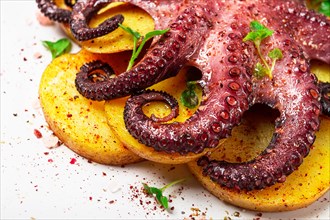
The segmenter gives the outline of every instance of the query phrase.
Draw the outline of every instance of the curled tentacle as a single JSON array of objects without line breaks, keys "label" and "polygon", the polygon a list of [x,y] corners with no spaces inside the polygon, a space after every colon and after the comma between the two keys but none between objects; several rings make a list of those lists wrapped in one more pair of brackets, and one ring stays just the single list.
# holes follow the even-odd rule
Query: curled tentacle
[{"label": "curled tentacle", "polygon": [[52,0],[36,0],[38,7],[44,15],[51,19],[52,20],[63,23],[69,23],[71,15],[71,11],[66,9],[62,9],[57,6],[56,5]]},{"label": "curled tentacle", "polygon": [[[320,109],[319,95],[315,76],[310,73],[309,65],[308,61],[304,58],[302,52],[293,41],[288,45],[281,46],[281,41],[288,41],[284,34],[279,30],[280,36],[277,35],[278,43],[273,46],[279,46],[283,53],[283,59],[276,66],[273,73],[273,81],[266,77],[261,80],[254,79],[253,99],[252,103],[264,103],[279,110],[280,116],[275,123],[275,132],[270,143],[264,152],[252,161],[241,163],[229,163],[222,161],[211,160],[206,156],[198,160],[198,165],[202,167],[204,175],[208,175],[212,180],[225,187],[246,190],[261,189],[279,182],[284,182],[286,177],[296,169],[302,162],[304,157],[308,154],[309,150],[315,139],[315,131],[318,130]],[[298,57],[292,56],[292,51],[288,49],[294,47],[299,56]]]},{"label": "curled tentacle", "polygon": [[[86,76],[86,81],[87,79],[93,82],[96,82],[103,81],[112,76],[115,75],[114,71],[110,65],[99,60],[95,60],[85,64],[80,68],[80,72],[85,73],[80,75]],[[101,70],[101,72],[98,72],[98,70]]]},{"label": "curled tentacle", "polygon": [[91,39],[102,36],[111,32],[115,30],[119,27],[118,23],[119,24],[123,22],[124,18],[121,14],[115,15],[114,17],[110,18],[103,22],[96,28],[89,28],[88,23],[94,14],[106,5],[112,1],[89,0],[85,2],[83,1],[78,2],[74,5],[70,22],[70,27],[73,35],[78,41],[83,41]]},{"label": "curled tentacle", "polygon": [[169,31],[156,43],[151,47],[145,57],[132,69],[113,78],[110,78],[101,82],[95,83],[87,79],[84,72],[77,73],[76,86],[79,92],[86,97],[95,100],[106,100],[126,96],[132,93],[148,87],[160,81],[170,77],[176,75],[180,69],[201,45],[201,39],[205,38],[210,27],[210,23],[206,18],[206,12],[202,8],[192,7],[188,9],[173,22]]},{"label": "curled tentacle", "polygon": [[[202,103],[198,111],[184,123],[173,122],[175,123],[160,123],[148,117],[143,113],[141,104],[144,94],[133,96],[129,98],[125,105],[124,118],[127,130],[142,143],[155,149],[155,150],[170,153],[178,152],[183,155],[191,152],[196,153],[200,153],[206,148],[212,148],[216,147],[221,139],[229,135],[233,126],[239,122],[239,116],[240,112],[246,110],[248,105],[248,104],[244,91],[241,97],[236,98],[232,96],[228,96],[223,102],[218,102],[218,93],[210,94],[208,103]],[[221,110],[217,112],[207,111],[213,101]],[[141,129],[144,127],[149,129]]]},{"label": "curled tentacle", "polygon": [[[221,58],[217,59],[217,67],[213,68],[214,74],[208,83],[203,89],[202,101],[197,111],[188,119],[184,122],[162,123],[156,123],[145,115],[141,109],[140,100],[140,95],[130,97],[127,102],[125,108],[124,120],[127,130],[140,142],[158,151],[169,153],[179,153],[183,155],[190,153],[201,153],[207,148],[213,148],[218,146],[220,140],[230,135],[232,128],[239,123],[243,112],[247,110],[249,106],[248,97],[251,92],[251,78],[250,71],[252,67],[250,63],[253,58],[249,59],[244,51],[251,51],[251,45],[247,44],[241,44],[242,36],[241,30],[236,30],[223,36],[226,42],[222,48],[216,48],[223,51]],[[208,67],[201,68],[205,78]],[[218,67],[218,63],[225,63],[226,65]],[[219,82],[219,77],[224,79]],[[225,25],[231,26],[231,23]]]},{"label": "curled tentacle", "polygon": [[318,85],[321,95],[321,101],[322,113],[325,115],[330,117],[330,83],[326,82],[319,82]]},{"label": "curled tentacle", "polygon": [[[137,109],[138,112],[139,110],[139,114],[143,114],[143,112],[142,107],[146,104],[150,102],[156,101],[160,101],[164,102],[169,106],[171,110],[170,114],[164,117],[160,118],[152,114],[150,117],[151,120],[158,123],[165,122],[172,120],[172,119],[177,117],[179,113],[178,102],[170,95],[164,92],[159,92],[148,90],[147,91],[143,91],[143,93],[133,95],[127,103],[125,109],[128,108],[133,108]],[[125,116],[125,110],[124,112],[124,118]],[[131,105],[136,105],[134,106],[129,106]],[[131,101],[134,99],[134,102]]]}]

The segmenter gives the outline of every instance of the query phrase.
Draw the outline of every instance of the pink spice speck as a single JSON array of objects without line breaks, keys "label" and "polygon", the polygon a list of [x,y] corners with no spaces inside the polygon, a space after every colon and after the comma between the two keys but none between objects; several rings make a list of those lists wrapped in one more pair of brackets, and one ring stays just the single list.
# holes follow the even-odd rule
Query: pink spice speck
[{"label": "pink spice speck", "polygon": [[70,163],[71,164],[75,164],[77,160],[75,158],[71,158]]},{"label": "pink spice speck", "polygon": [[42,134],[38,129],[34,129],[34,135],[37,136],[35,137],[39,139],[42,138]]}]

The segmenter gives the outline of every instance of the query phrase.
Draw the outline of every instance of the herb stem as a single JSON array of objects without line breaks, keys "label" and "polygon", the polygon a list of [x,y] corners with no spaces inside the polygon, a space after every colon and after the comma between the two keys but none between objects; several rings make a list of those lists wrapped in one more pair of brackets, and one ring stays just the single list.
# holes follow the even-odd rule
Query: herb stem
[{"label": "herb stem", "polygon": [[[129,71],[133,66],[135,61],[141,52],[146,42],[153,37],[157,35],[161,35],[166,33],[170,29],[160,30],[156,30],[149,32],[143,37],[141,36],[139,32],[135,31],[128,27],[126,27],[121,24],[119,24],[119,28],[120,27],[125,31],[133,36],[133,48],[132,55],[130,59],[129,64],[126,70],[127,71]],[[138,41],[141,40],[139,47],[137,47]]]},{"label": "herb stem", "polygon": [[274,61],[272,67],[273,68],[270,68],[267,62],[262,54],[260,50],[260,45],[261,41],[259,40],[258,40],[254,42],[255,44],[255,46],[257,50],[257,52],[261,60],[265,66],[266,68],[267,75],[268,75],[271,80],[272,78],[272,71],[275,64]]},{"label": "herb stem", "polygon": [[168,188],[174,185],[184,181],[186,179],[181,179],[174,181],[164,186],[160,189],[162,192],[166,190]]},{"label": "herb stem", "polygon": [[136,50],[138,39],[135,37],[133,37],[133,50],[132,55],[131,57],[128,65],[126,71],[128,71],[133,67],[136,57]]}]

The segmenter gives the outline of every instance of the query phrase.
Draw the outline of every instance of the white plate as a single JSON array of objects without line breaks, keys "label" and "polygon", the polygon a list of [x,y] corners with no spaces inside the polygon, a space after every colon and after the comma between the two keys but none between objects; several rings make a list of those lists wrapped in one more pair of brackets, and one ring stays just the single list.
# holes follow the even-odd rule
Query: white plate
[{"label": "white plate", "polygon": [[[46,143],[51,135],[44,120],[38,101],[38,85],[42,72],[51,60],[51,55],[41,44],[42,40],[55,41],[65,35],[55,26],[41,26],[36,19],[37,8],[35,1],[19,1],[1,0],[1,7],[1,179],[1,219],[137,219],[182,219],[191,217],[211,219],[223,219],[227,217],[234,219],[251,219],[259,217],[259,212],[248,211],[223,203],[206,191],[192,176],[184,165],[179,166],[163,165],[147,162],[121,167],[105,166],[90,162],[69,150],[64,146],[49,150],[50,143]],[[311,206],[296,211],[280,213],[262,213],[261,219],[288,219],[324,219],[329,218],[329,192]],[[185,182],[169,189],[164,193],[174,195],[170,204],[175,209],[169,212],[162,210],[153,198],[147,197],[142,193],[141,182],[146,182],[151,185],[160,186],[182,177],[187,178]],[[34,129],[40,130],[45,138],[37,139],[34,133]],[[78,51],[79,47],[74,47],[72,51]],[[72,157],[77,161],[72,163]],[[237,212],[241,215],[235,216]]]}]

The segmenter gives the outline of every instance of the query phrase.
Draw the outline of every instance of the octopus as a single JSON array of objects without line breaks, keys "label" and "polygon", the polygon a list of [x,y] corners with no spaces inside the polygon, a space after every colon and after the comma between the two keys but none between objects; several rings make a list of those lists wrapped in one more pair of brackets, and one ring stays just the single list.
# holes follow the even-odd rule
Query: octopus
[{"label": "octopus", "polygon": [[[153,17],[156,29],[169,29],[164,35],[155,38],[144,56],[132,69],[114,77],[112,68],[105,63],[95,61],[85,64],[77,75],[75,83],[78,91],[87,98],[100,101],[129,96],[124,111],[124,119],[127,130],[142,143],[158,151],[183,154],[200,153],[206,149],[220,147],[219,142],[230,135],[233,128],[240,124],[243,113],[256,104],[268,105],[280,113],[275,122],[275,130],[269,144],[261,154],[251,161],[240,163],[230,163],[223,161],[211,160],[207,154],[199,158],[197,163],[202,169],[204,174],[221,186],[241,190],[263,189],[278,182],[282,182],[302,163],[315,139],[315,133],[319,127],[321,114],[329,115],[329,83],[319,82],[310,69],[310,60],[318,60],[330,64],[330,21],[324,16],[307,8],[303,1],[295,0],[288,1],[280,0],[209,1],[189,0],[131,0],[124,1],[141,7]],[[79,40],[86,40],[109,33],[117,28],[124,19],[120,14],[110,18],[95,28],[88,27],[88,22],[98,10],[113,1],[101,0],[65,1],[73,10],[60,9],[50,0],[36,0],[39,7],[44,14],[56,21],[69,23],[73,34]],[[183,66],[189,66],[202,89],[202,97],[197,111],[184,122],[167,122],[178,115],[178,102],[166,92],[160,92],[146,89],[151,85],[176,75]],[[250,21],[258,21],[275,32],[260,44],[260,53],[265,54],[275,48],[281,49],[282,58],[277,60],[270,77],[256,77],[254,73],[256,64],[261,62],[261,58],[253,42],[242,40],[251,30]],[[164,118],[148,117],[143,113],[142,106],[153,101],[163,101],[171,108],[171,113]],[[96,69],[104,72],[95,79],[92,74]],[[269,57],[264,59],[270,64]]]}]

